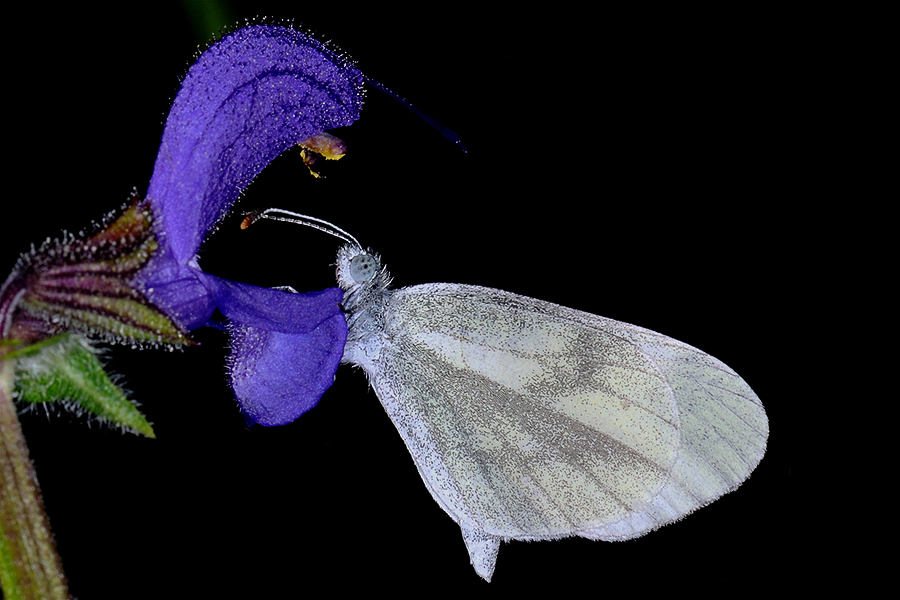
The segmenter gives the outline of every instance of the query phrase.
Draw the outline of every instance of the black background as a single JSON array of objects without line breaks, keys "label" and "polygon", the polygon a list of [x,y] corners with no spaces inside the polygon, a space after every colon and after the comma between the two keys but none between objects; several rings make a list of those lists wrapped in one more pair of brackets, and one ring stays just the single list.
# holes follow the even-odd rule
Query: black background
[{"label": "black background", "polygon": [[[791,397],[780,384],[793,350],[785,335],[795,250],[784,214],[793,190],[788,177],[796,135],[788,123],[796,74],[779,15],[587,12],[556,5],[533,12],[464,7],[393,10],[379,3],[362,10],[338,3],[276,5],[225,3],[227,23],[263,15],[293,19],[354,56],[360,68],[460,135],[470,152],[465,155],[422,121],[372,89],[359,122],[339,132],[351,151],[319,181],[309,176],[293,150],[278,158],[254,183],[202,251],[201,265],[211,273],[259,285],[315,290],[334,285],[332,261],[339,242],[312,230],[268,222],[240,232],[238,211],[275,206],[327,218],[382,254],[399,287],[441,281],[492,286],[639,325],[699,347],[737,370],[763,399],[772,425],[768,453],[748,482],[735,492],[679,522],[635,541],[613,544],[581,540],[503,544],[492,584],[483,583],[470,566],[458,528],[431,499],[398,435],[360,372],[343,366],[319,406],[290,426],[246,429],[225,380],[223,335],[207,329],[195,334],[202,346],[179,353],[110,348],[107,361],[156,428],[156,441],[123,434],[67,415],[22,414],[21,418],[73,594],[82,598],[237,597],[273,598],[364,593],[382,588],[393,594],[616,591],[653,592],[678,586],[690,593],[716,593],[774,577],[790,565],[794,537]],[[84,226],[123,203],[133,187],[145,192],[169,105],[198,45],[206,46],[183,4],[156,4],[116,10],[23,11],[9,17],[5,39],[8,159],[0,269],[5,273],[30,243]]]}]

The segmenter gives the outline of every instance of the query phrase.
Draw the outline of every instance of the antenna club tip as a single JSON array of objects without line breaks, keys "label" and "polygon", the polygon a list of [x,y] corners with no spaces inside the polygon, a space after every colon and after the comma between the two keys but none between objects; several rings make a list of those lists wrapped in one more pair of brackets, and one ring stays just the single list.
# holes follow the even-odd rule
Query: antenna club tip
[{"label": "antenna club tip", "polygon": [[248,229],[253,222],[253,216],[254,215],[250,214],[246,216],[245,217],[240,224],[240,229],[243,230]]}]

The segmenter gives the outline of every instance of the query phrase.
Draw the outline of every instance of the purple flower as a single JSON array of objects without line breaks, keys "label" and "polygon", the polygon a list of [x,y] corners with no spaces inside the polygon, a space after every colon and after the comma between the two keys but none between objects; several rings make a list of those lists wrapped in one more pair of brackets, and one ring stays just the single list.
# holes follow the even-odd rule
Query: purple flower
[{"label": "purple flower", "polygon": [[332,382],[343,352],[348,327],[340,307],[342,292],[338,287],[307,294],[295,294],[228,281],[201,271],[196,256],[205,234],[225,215],[243,189],[281,152],[326,129],[353,124],[360,114],[364,77],[350,62],[302,32],[281,26],[255,25],[228,34],[202,54],[188,72],[169,113],[147,196],[156,220],[160,249],[133,282],[147,297],[189,330],[205,325],[216,308],[231,321],[232,344],[231,379],[242,410],[253,422],[275,426],[292,421],[315,405]]}]

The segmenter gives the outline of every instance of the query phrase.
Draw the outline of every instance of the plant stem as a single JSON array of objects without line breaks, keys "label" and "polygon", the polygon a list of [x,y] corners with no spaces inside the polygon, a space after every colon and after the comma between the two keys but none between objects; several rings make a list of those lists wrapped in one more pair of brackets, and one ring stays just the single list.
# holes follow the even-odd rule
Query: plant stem
[{"label": "plant stem", "polygon": [[28,451],[12,398],[16,361],[4,359],[0,350],[0,583],[5,599],[33,599],[64,600],[70,598],[65,577],[45,512],[36,475]]}]

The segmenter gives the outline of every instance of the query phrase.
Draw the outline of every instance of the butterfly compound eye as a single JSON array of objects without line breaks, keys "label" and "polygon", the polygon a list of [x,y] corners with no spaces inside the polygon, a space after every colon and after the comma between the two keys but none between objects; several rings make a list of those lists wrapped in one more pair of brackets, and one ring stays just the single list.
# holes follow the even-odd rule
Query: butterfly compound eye
[{"label": "butterfly compound eye", "polygon": [[356,283],[363,283],[372,279],[375,274],[377,266],[376,259],[372,256],[366,253],[355,256],[350,263],[350,275]]}]

